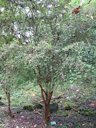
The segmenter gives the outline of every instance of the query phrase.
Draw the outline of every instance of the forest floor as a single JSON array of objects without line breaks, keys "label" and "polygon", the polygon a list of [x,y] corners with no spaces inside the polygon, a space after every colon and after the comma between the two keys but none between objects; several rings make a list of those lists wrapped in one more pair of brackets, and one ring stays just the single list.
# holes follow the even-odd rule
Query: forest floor
[{"label": "forest floor", "polygon": [[[74,111],[73,109],[69,110],[67,110],[68,114],[69,115],[63,115],[59,113],[55,113],[54,115],[54,112],[51,116],[51,121],[55,121],[56,122],[56,126],[52,126],[49,128],[96,128],[96,100],[92,100],[94,101],[86,101],[85,103],[81,104],[79,108],[74,108]],[[15,108],[14,107],[13,112],[15,116],[15,118],[12,118],[14,119],[8,117],[5,112],[6,112],[6,107],[0,107],[0,128],[45,128],[45,126],[43,120],[43,115],[42,117],[43,113],[42,110],[35,110],[30,112],[30,111],[21,110],[18,112],[16,111],[20,109],[18,108],[19,109]],[[62,114],[64,111],[65,110],[62,110]],[[80,112],[81,110],[81,114]]]},{"label": "forest floor", "polygon": [[[62,106],[62,101],[66,99],[64,99],[65,95],[61,95],[63,96],[57,98],[56,101],[59,105],[59,109],[58,112],[52,113],[51,116],[51,122],[55,122],[57,124],[54,126],[50,126],[47,128],[96,128],[96,96],[95,98],[91,98],[87,99],[86,100],[81,102],[76,95],[76,99],[75,99],[71,102],[75,104],[70,107],[65,105],[67,109],[66,110],[64,106]],[[33,111],[23,110],[23,108],[21,107],[14,107],[12,108],[12,112],[13,112],[15,117],[13,119],[7,116],[9,115],[6,114],[7,108],[6,104],[5,106],[0,106],[0,128],[45,128],[44,122],[43,119],[43,109],[34,109]]]}]

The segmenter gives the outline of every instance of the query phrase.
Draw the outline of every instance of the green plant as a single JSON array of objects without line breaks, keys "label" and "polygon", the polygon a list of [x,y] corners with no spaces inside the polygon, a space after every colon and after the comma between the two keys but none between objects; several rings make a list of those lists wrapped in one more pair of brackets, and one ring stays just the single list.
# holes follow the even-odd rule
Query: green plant
[{"label": "green plant", "polygon": [[79,113],[80,114],[86,116],[95,116],[96,115],[96,111],[89,109],[82,109],[84,110],[80,110]]},{"label": "green plant", "polygon": [[33,85],[39,85],[45,109],[44,110],[44,115],[45,123],[48,124],[50,120],[50,104],[53,93],[55,91],[54,88],[59,85],[64,86],[65,81],[68,84],[72,84],[76,82],[82,85],[82,83],[90,84],[90,82],[95,85],[95,75],[96,69],[94,72],[93,70],[96,64],[95,63],[95,47],[94,43],[96,39],[95,24],[95,17],[93,12],[87,17],[86,13],[83,12],[83,8],[85,8],[85,5],[82,9],[80,15],[73,15],[70,13],[72,9],[70,5],[74,6],[74,3],[79,4],[81,3],[79,1],[75,1],[67,0],[67,2],[62,0],[58,1],[57,2],[53,0],[49,2],[45,0],[39,2],[35,0],[31,1],[27,1],[23,0],[21,6],[21,2],[17,1],[17,4],[14,4],[14,2],[5,0],[4,2],[0,2],[4,9],[0,13],[0,22],[1,26],[0,39],[0,77],[0,83],[2,80],[2,73],[5,81],[8,81],[4,84],[5,90],[7,87],[7,97],[10,105],[10,95],[12,91],[12,87],[14,88],[18,88],[21,86],[25,86],[24,82],[25,83],[29,82]]}]

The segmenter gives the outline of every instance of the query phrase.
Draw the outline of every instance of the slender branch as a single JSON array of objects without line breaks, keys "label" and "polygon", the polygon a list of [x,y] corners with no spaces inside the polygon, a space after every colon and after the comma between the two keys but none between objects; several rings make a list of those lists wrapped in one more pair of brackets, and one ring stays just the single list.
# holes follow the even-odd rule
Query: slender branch
[{"label": "slender branch", "polygon": [[51,91],[50,93],[49,91],[48,100],[48,104],[49,104],[52,97],[53,91]]},{"label": "slender branch", "polygon": [[92,0],[89,0],[88,4],[90,4]]},{"label": "slender branch", "polygon": [[40,89],[41,87],[41,92],[44,103],[46,103],[46,100],[47,94],[40,83],[39,82]]}]

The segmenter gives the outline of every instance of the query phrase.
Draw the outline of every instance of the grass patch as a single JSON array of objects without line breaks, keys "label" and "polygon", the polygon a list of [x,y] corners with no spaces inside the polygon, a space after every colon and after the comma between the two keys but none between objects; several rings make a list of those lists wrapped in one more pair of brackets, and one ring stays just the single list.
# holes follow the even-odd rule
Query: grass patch
[{"label": "grass patch", "polygon": [[68,111],[64,111],[60,110],[59,109],[58,114],[62,116],[67,117],[69,113]]},{"label": "grass patch", "polygon": [[68,100],[64,102],[64,106],[65,110],[71,110],[75,105],[73,101],[69,100]]},{"label": "grass patch", "polygon": [[89,109],[81,109],[83,110],[79,110],[79,114],[86,116],[95,116],[96,115],[96,111]]}]

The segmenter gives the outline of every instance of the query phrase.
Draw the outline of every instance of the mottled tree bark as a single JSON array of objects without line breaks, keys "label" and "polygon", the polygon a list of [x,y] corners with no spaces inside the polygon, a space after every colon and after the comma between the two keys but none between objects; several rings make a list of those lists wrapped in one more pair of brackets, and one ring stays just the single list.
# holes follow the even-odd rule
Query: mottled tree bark
[{"label": "mottled tree bark", "polygon": [[48,126],[50,122],[50,102],[52,97],[53,91],[47,92],[43,89],[41,84],[39,84],[40,88],[41,88],[41,92],[44,104],[44,116],[45,124]]},{"label": "mottled tree bark", "polygon": [[48,125],[50,121],[50,104],[45,104],[44,107],[44,116],[45,124],[47,124]]}]

